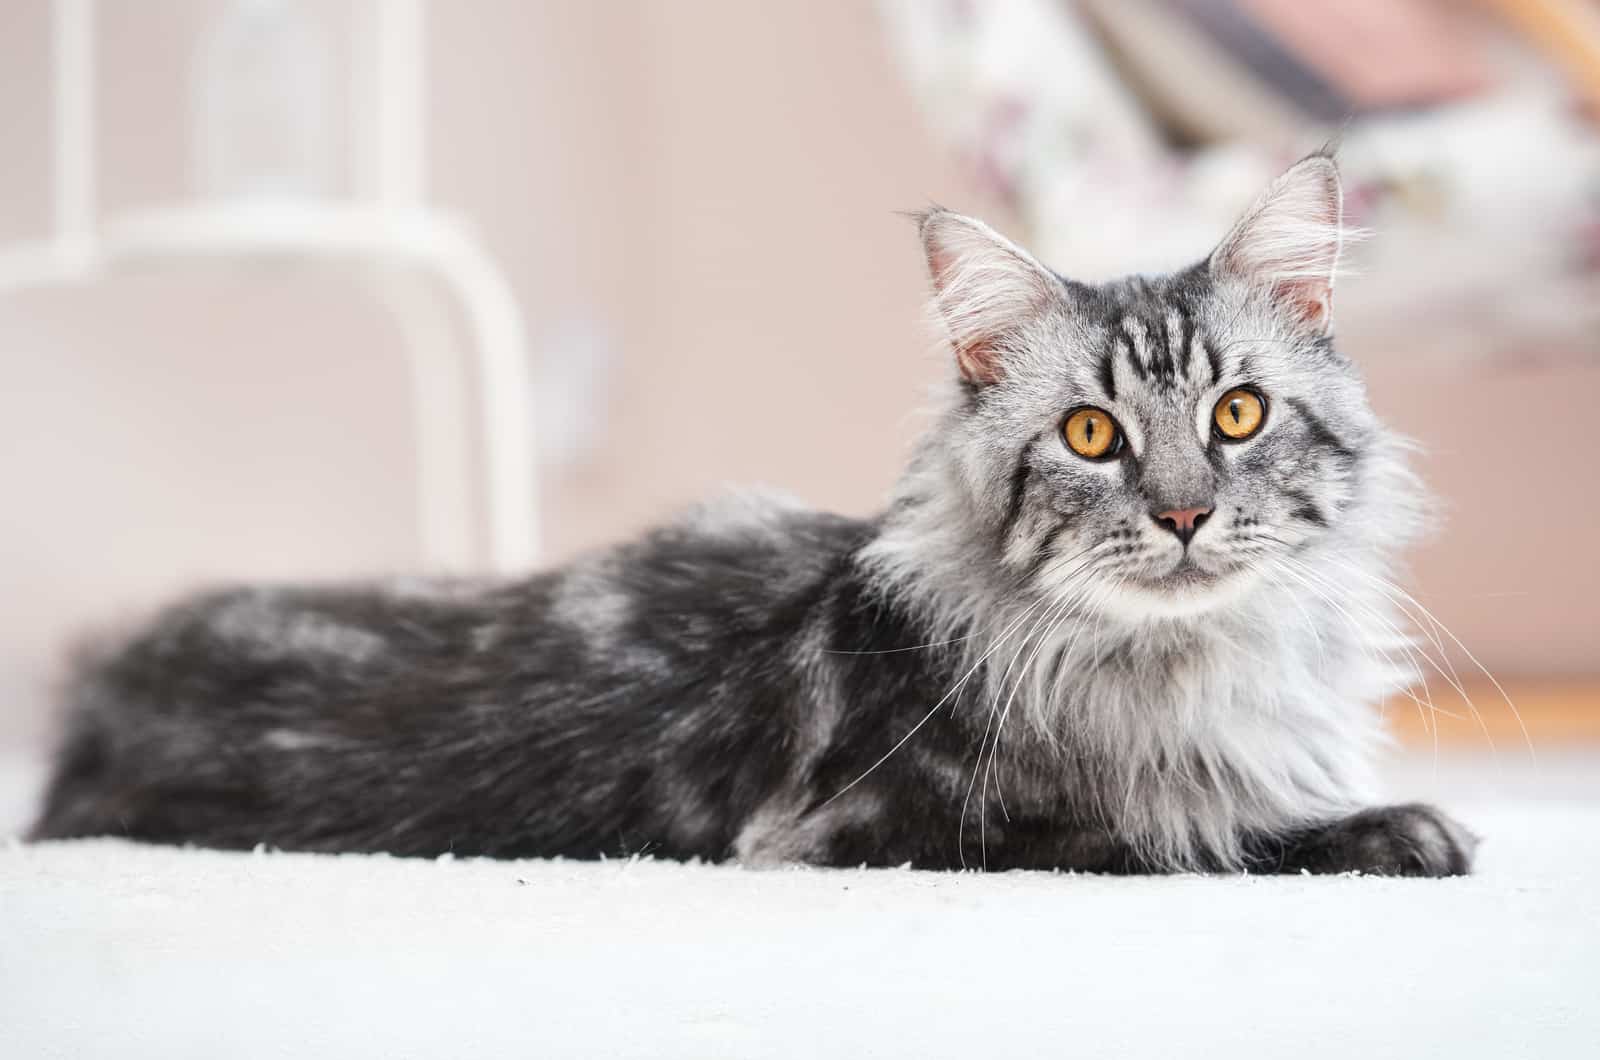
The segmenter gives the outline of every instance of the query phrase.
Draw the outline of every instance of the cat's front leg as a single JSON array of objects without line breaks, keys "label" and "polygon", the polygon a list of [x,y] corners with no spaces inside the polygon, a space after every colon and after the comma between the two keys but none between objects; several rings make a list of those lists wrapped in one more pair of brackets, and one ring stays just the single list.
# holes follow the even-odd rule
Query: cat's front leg
[{"label": "cat's front leg", "polygon": [[1464,875],[1470,872],[1478,837],[1432,806],[1414,803],[1368,809],[1288,839],[1266,866],[1284,872],[1339,873],[1352,871],[1378,875],[1434,877]]}]

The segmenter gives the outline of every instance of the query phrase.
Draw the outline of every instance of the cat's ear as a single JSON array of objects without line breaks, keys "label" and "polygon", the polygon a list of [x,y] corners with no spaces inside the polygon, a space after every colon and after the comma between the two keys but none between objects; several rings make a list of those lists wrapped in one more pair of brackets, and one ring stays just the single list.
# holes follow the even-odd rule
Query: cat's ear
[{"label": "cat's ear", "polygon": [[1004,375],[1006,354],[1022,331],[1061,296],[1059,281],[1031,256],[980,221],[936,207],[917,216],[933,288],[933,303],[950,336],[960,373],[969,382],[982,386],[998,382]]},{"label": "cat's ear", "polygon": [[1337,167],[1332,158],[1321,154],[1305,158],[1276,179],[1262,194],[1213,253],[1208,264],[1214,277],[1236,279],[1267,293],[1292,322],[1322,334],[1331,326],[1333,283],[1344,241],[1342,188]]}]

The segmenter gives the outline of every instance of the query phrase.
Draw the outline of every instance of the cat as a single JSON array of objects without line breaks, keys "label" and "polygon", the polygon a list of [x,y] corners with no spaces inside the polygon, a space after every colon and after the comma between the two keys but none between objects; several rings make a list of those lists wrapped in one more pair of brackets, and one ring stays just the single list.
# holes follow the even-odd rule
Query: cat
[{"label": "cat", "polygon": [[943,407],[881,515],[865,520],[824,514],[763,493],[730,498],[561,570],[508,581],[415,581],[335,588],[239,588],[178,603],[137,634],[84,661],[68,685],[66,731],[34,838],[110,835],[210,847],[573,858],[636,854],[715,861],[1114,872],[1358,872],[1434,876],[1468,873],[1477,839],[1432,806],[1374,804],[1373,760],[1383,734],[1375,704],[1412,680],[1388,568],[1419,527],[1421,491],[1331,335],[1333,279],[1343,243],[1341,182],[1333,158],[1317,153],[1276,178],[1206,260],[1177,273],[1091,285],[1061,278],[981,222],[935,207],[917,217],[937,313],[953,362]]}]

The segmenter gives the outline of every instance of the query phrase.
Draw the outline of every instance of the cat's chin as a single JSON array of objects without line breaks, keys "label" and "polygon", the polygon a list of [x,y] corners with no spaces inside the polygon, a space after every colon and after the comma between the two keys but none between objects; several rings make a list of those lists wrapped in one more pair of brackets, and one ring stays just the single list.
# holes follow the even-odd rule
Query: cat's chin
[{"label": "cat's chin", "polygon": [[1166,574],[1147,578],[1129,578],[1105,600],[1102,608],[1123,619],[1136,622],[1168,618],[1181,618],[1203,615],[1234,603],[1246,592],[1252,580],[1248,569],[1240,568],[1218,572],[1185,562]]}]

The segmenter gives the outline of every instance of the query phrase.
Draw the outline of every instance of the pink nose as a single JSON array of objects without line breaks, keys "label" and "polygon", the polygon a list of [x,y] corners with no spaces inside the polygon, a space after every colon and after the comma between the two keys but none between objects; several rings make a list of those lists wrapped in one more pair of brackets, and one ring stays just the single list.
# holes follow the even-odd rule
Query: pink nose
[{"label": "pink nose", "polygon": [[1190,507],[1159,512],[1153,515],[1158,524],[1174,533],[1186,547],[1200,526],[1206,521],[1212,510],[1208,507]]}]

